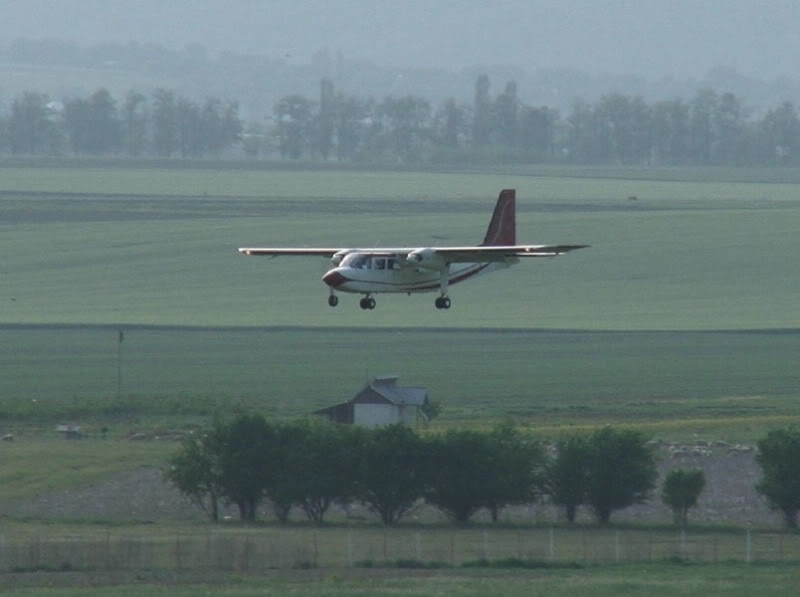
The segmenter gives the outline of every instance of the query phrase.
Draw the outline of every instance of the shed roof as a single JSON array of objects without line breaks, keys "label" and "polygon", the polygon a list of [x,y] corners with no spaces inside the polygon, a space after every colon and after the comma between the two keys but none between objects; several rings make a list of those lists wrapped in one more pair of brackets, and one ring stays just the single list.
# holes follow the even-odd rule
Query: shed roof
[{"label": "shed roof", "polygon": [[428,393],[425,388],[411,387],[397,387],[398,375],[377,377],[365,385],[362,389],[352,400],[357,401],[359,397],[370,394],[374,392],[388,401],[397,405],[422,406],[428,401]]}]

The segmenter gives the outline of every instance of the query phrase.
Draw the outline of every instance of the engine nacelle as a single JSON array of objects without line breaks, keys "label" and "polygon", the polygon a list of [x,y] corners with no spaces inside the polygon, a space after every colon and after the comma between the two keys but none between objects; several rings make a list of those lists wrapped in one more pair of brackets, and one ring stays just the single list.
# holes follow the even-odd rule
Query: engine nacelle
[{"label": "engine nacelle", "polygon": [[428,248],[421,248],[410,252],[406,257],[406,262],[410,265],[416,266],[427,269],[436,270],[442,269],[445,265],[445,260],[432,249]]},{"label": "engine nacelle", "polygon": [[353,249],[344,249],[335,253],[331,258],[331,263],[336,266],[339,266],[346,255],[353,251]]}]

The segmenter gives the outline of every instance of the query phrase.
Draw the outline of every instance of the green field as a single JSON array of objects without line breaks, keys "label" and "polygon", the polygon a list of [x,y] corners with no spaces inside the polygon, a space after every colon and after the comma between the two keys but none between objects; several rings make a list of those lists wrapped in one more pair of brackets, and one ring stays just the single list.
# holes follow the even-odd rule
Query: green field
[{"label": "green field", "polygon": [[[0,168],[0,253],[5,258],[0,292],[0,323],[121,323],[205,326],[416,326],[581,329],[739,329],[800,327],[796,306],[800,283],[795,261],[800,225],[800,197],[796,183],[705,182],[672,180],[628,180],[588,176],[585,170],[574,177],[393,172],[220,170]],[[454,308],[445,314],[432,308],[432,295],[380,296],[377,311],[362,313],[353,297],[346,297],[335,311],[325,306],[324,261],[244,258],[234,250],[241,245],[348,246],[462,244],[481,240],[499,188],[518,188],[518,239],[533,242],[590,243],[593,247],[556,259],[523,264],[452,289]]]},{"label": "green field", "polygon": [[91,418],[99,413],[127,417],[150,416],[167,421],[227,410],[240,403],[277,417],[298,416],[353,396],[368,375],[401,373],[401,383],[423,386],[444,405],[443,423],[487,424],[508,417],[551,433],[561,425],[589,425],[621,421],[647,427],[657,435],[676,436],[695,432],[752,437],[771,424],[800,420],[796,355],[800,353],[800,333],[651,332],[605,333],[496,330],[311,328],[305,329],[128,329],[122,347],[122,393],[117,397],[118,336],[115,328],[85,327],[57,328],[3,328],[0,349],[0,413],[21,422],[31,418]]}]

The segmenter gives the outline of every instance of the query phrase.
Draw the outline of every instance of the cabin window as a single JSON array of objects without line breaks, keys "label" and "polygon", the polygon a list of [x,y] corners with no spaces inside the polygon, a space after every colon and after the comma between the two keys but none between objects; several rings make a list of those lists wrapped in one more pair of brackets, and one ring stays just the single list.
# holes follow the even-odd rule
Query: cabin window
[{"label": "cabin window", "polygon": [[397,260],[394,258],[390,258],[388,259],[387,260],[387,268],[385,269],[394,270],[399,269],[398,267]]},{"label": "cabin window", "polygon": [[386,258],[375,258],[373,261],[373,268],[379,270],[385,270],[386,268]]}]

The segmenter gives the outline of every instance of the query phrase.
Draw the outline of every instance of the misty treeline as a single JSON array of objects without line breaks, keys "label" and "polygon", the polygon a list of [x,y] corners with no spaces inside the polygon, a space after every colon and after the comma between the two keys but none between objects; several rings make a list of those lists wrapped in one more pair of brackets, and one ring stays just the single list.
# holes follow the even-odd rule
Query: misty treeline
[{"label": "misty treeline", "polygon": [[199,103],[165,89],[158,89],[149,97],[131,90],[121,102],[116,101],[106,89],[99,89],[90,96],[66,98],[63,102],[53,101],[44,93],[25,92],[13,100],[8,114],[0,120],[0,149],[15,155],[68,155],[150,157],[219,158],[239,141],[242,127],[237,104],[212,98]]},{"label": "misty treeline", "polygon": [[787,102],[769,109],[758,118],[732,93],[719,93],[710,89],[702,90],[689,100],[679,99],[647,102],[640,97],[609,93],[593,104],[577,100],[566,115],[551,107],[526,105],[518,96],[516,83],[510,80],[501,92],[493,96],[487,75],[478,76],[471,105],[451,99],[436,107],[416,96],[390,97],[378,101],[335,93],[331,82],[323,79],[318,100],[298,95],[285,96],[273,109],[281,157],[291,159],[312,159],[411,164],[438,163],[496,164],[539,163],[604,164],[634,166],[786,165],[800,162],[800,120],[793,103]]},{"label": "misty treeline", "polygon": [[471,104],[450,99],[436,106],[425,99],[411,95],[376,100],[337,92],[331,80],[322,78],[318,98],[295,94],[282,97],[272,108],[272,116],[262,121],[243,122],[236,103],[213,98],[198,102],[161,88],[149,96],[132,90],[119,101],[103,88],[86,98],[74,97],[58,102],[41,93],[27,92],[13,99],[7,114],[0,116],[0,151],[17,155],[68,155],[203,158],[237,157],[393,165],[454,164],[478,165],[544,163],[637,166],[776,166],[800,164],[800,119],[794,105],[788,101],[757,114],[732,93],[704,89],[691,98],[646,102],[642,97],[608,93],[592,104],[578,100],[565,115],[551,107],[526,105],[518,96],[516,83],[510,80],[500,93],[493,94],[488,76],[478,76]]},{"label": "misty treeline", "polygon": [[612,512],[647,499],[656,480],[655,458],[642,433],[607,427],[587,436],[560,442],[550,448],[506,424],[487,432],[451,428],[444,433],[419,435],[402,424],[367,430],[357,426],[312,422],[271,422],[258,415],[241,415],[227,423],[218,420],[208,429],[185,440],[180,450],[171,457],[165,478],[209,512],[211,520],[218,520],[221,502],[237,505],[242,520],[254,521],[264,502],[268,501],[278,522],[287,522],[293,508],[302,510],[309,519],[320,524],[332,505],[362,503],[386,524],[394,524],[424,503],[434,506],[459,525],[468,522],[479,510],[486,509],[495,521],[503,507],[513,504],[532,504],[546,499],[565,508],[568,520],[573,522],[577,506],[588,505],[600,523],[608,523]]}]

